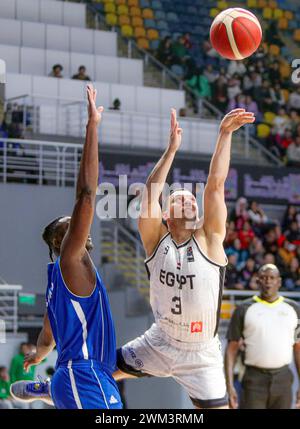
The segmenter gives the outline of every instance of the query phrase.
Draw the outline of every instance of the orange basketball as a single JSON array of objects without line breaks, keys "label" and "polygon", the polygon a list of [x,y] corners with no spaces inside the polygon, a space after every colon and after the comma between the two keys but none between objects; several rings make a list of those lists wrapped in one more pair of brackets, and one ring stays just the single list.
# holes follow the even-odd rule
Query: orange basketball
[{"label": "orange basketball", "polygon": [[254,14],[247,10],[240,8],[230,8],[223,11],[215,17],[210,30],[210,37],[211,43],[215,50],[223,57],[232,60],[241,60],[253,54],[260,45],[262,37],[262,31],[260,23]]}]

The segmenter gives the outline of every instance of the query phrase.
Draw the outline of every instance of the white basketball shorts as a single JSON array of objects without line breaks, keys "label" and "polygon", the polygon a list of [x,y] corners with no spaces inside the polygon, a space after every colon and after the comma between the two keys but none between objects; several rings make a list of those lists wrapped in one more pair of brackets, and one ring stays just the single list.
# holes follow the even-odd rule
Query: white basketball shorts
[{"label": "white basketball shorts", "polygon": [[203,343],[182,343],[171,338],[165,333],[154,323],[148,331],[143,335],[131,341],[118,350],[117,355],[117,366],[122,372],[139,377],[147,376],[164,377],[172,377],[181,385],[185,388],[195,406],[199,408],[215,408],[225,406],[228,404],[223,366],[223,358],[221,350],[221,344],[217,336],[210,341]]}]

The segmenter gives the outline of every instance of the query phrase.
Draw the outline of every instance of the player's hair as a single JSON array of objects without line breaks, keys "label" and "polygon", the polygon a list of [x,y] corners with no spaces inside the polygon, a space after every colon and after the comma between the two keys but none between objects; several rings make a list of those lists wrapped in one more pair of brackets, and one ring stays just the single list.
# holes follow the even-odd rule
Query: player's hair
[{"label": "player's hair", "polygon": [[66,216],[60,216],[52,221],[51,223],[46,226],[43,232],[42,237],[45,242],[48,246],[49,250],[49,256],[52,262],[54,262],[53,257],[53,253],[52,242],[54,235],[55,230],[58,223],[58,222]]},{"label": "player's hair", "polygon": [[0,366],[0,372],[5,371],[3,370],[7,370],[7,367],[3,366]]},{"label": "player's hair", "polygon": [[277,266],[273,264],[266,264],[261,267],[260,268],[258,272],[260,274],[261,274],[269,270],[275,271],[280,277],[280,272]]}]

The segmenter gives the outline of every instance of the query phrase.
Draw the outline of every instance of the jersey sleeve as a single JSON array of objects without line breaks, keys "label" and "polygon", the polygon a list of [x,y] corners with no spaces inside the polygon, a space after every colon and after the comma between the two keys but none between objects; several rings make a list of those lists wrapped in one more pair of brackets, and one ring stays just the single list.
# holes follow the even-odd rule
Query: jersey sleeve
[{"label": "jersey sleeve", "polygon": [[300,341],[300,307],[299,303],[293,300],[287,299],[285,299],[285,302],[289,304],[294,310],[296,312],[297,318],[297,325],[295,331],[295,343],[299,343]]},{"label": "jersey sleeve", "polygon": [[246,307],[242,304],[236,308],[231,318],[227,333],[227,340],[230,341],[239,341],[243,336],[244,324],[244,320],[246,311]]}]

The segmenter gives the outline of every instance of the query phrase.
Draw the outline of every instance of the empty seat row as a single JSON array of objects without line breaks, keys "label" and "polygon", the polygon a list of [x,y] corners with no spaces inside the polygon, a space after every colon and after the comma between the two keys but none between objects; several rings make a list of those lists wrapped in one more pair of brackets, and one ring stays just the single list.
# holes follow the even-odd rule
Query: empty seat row
[{"label": "empty seat row", "polygon": [[34,22],[39,22],[62,25],[80,27],[86,27],[86,6],[83,4],[65,2],[61,1],[47,0],[0,0],[0,17],[5,18],[29,21]]},{"label": "empty seat row", "polygon": [[[117,98],[121,101],[121,111],[125,111],[151,113],[158,115],[164,114],[169,115],[171,106],[180,110],[185,104],[185,95],[184,91],[129,85],[102,83],[104,82],[95,82],[94,85],[98,92],[98,100],[106,109],[112,106],[113,100]],[[85,93],[86,83],[68,79],[53,79],[55,78],[15,74],[7,73],[6,96],[7,100],[27,94],[30,98],[27,102],[42,105],[57,104],[59,101],[64,104],[64,100],[85,101],[86,97]],[[18,102],[23,103],[22,98]]]},{"label": "empty seat row", "polygon": [[5,45],[0,45],[0,56],[6,63],[7,73],[14,73],[28,74],[40,76],[47,76],[52,70],[53,65],[60,64],[63,66],[63,76],[67,78],[71,77],[77,73],[79,66],[83,65],[87,68],[87,73],[92,80],[99,80],[105,82],[143,85],[143,62],[140,60],[114,57],[104,56],[96,56],[88,54],[76,53],[68,53],[52,50],[45,50],[33,48],[22,48]]},{"label": "empty seat row", "polygon": [[98,31],[89,29],[72,27],[67,27],[60,25],[37,23],[0,18],[0,43],[10,45],[46,49],[53,49],[61,51],[81,52],[84,53],[117,56],[117,37],[116,33],[103,31]]}]

